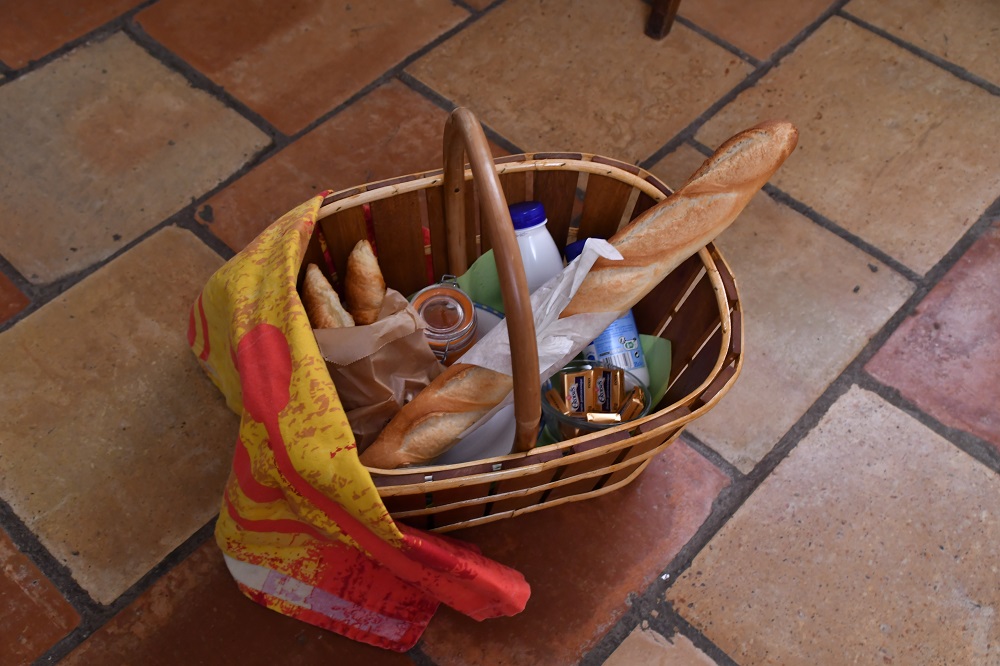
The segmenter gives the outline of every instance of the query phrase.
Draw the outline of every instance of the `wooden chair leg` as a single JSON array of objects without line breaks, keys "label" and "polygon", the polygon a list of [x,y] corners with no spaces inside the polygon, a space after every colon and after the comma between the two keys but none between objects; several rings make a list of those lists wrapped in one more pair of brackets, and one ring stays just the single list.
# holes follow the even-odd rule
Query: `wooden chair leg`
[{"label": "wooden chair leg", "polygon": [[671,29],[679,7],[680,0],[653,0],[651,13],[646,25],[645,34],[650,37],[658,40],[663,38],[668,34]]}]

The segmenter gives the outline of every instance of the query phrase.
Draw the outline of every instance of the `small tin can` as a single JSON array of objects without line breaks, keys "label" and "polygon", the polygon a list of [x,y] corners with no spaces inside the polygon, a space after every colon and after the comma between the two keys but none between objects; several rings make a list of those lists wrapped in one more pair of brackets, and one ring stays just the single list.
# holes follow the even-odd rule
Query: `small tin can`
[{"label": "small tin can", "polygon": [[425,336],[432,350],[443,364],[449,365],[457,360],[469,349],[476,338],[477,322],[475,307],[469,296],[454,283],[445,281],[426,287],[415,294],[411,300],[413,306],[426,324]]}]

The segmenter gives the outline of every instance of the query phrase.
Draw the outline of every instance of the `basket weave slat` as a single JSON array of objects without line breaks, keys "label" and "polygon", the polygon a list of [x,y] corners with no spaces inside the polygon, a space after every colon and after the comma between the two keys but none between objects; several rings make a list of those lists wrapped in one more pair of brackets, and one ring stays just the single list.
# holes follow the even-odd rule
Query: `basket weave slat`
[{"label": "basket weave slat", "polygon": [[[717,313],[712,306],[713,286],[706,280],[699,280],[694,285],[692,290],[685,301],[683,317],[674,316],[666,326],[662,336],[672,341],[674,358],[685,359],[692,359],[714,332],[719,325]],[[672,374],[672,380],[677,375]]]},{"label": "basket weave slat", "polygon": [[577,194],[577,185],[579,178],[579,173],[575,171],[539,171],[534,174],[533,197],[539,200],[546,201],[547,227],[558,248],[562,251],[566,244]]},{"label": "basket weave slat", "polygon": [[[676,316],[678,310],[684,299],[699,278],[704,269],[704,265],[700,257],[694,256],[684,262],[674,270],[669,281],[665,280],[658,285],[632,308],[639,330],[649,334],[660,335],[669,321]],[[674,358],[679,358],[674,344]]]},{"label": "basket weave slat", "polygon": [[529,177],[533,173],[525,171],[513,171],[508,173],[504,173],[499,176],[501,186],[503,189],[507,205],[530,200]]},{"label": "basket weave slat", "polygon": [[618,170],[632,174],[634,176],[639,176],[642,174],[643,170],[636,165],[624,162],[619,160],[598,155],[592,155],[590,159],[595,164],[601,164],[611,166]]},{"label": "basket weave slat", "polygon": [[[338,277],[342,277],[345,273],[347,257],[357,242],[368,237],[363,211],[361,207],[356,207],[345,210],[320,221],[322,235],[334,264],[333,268]],[[317,265],[323,266],[325,262],[318,262]]]},{"label": "basket weave slat", "polygon": [[743,315],[742,310],[736,309],[731,312],[731,323],[733,334],[732,334],[734,341],[730,348],[730,352],[734,358],[742,358],[743,322]]},{"label": "basket weave slat", "polygon": [[[672,340],[672,385],[648,416],[631,423],[533,450],[470,463],[391,470],[369,469],[390,514],[413,526],[442,532],[507,518],[604,494],[629,484],[645,468],[651,458],[675,441],[688,423],[711,409],[732,385],[742,366],[742,310],[732,273],[717,249],[710,244],[677,268],[633,309],[641,332]],[[442,170],[438,170],[369,184],[332,194],[324,200],[316,233],[323,237],[308,252],[327,244],[335,269],[342,265],[364,227],[362,208],[368,203],[376,232],[377,250],[388,285],[407,295],[431,282],[426,269],[427,255],[432,259],[434,280],[453,270],[448,262]],[[671,192],[661,181],[637,166],[585,153],[539,153],[504,157],[494,161],[505,205],[531,199],[544,203],[551,233],[561,249],[569,239],[612,234],[622,220],[633,219]],[[468,168],[463,177],[473,185],[464,189],[466,242],[464,257],[470,264],[491,241],[481,233],[480,189]],[[574,206],[579,205],[581,185],[583,212],[578,226],[573,223]],[[423,224],[430,232],[430,244],[423,247]]]},{"label": "basket weave slat", "polygon": [[693,419],[694,413],[693,409],[686,405],[677,405],[662,410],[656,413],[654,418],[646,421],[640,425],[638,429],[640,433],[644,433],[653,432],[674,425],[682,426]]},{"label": "basket weave slat", "polygon": [[721,330],[715,329],[689,363],[680,369],[675,377],[673,377],[664,399],[671,402],[679,401],[682,396],[690,395],[696,393],[700,395],[708,386],[695,387],[701,377],[711,372],[711,365],[715,362],[719,352],[722,334]]},{"label": "basket weave slat", "polygon": [[[563,469],[574,464],[599,456],[609,451],[625,449],[641,443],[645,438],[622,437],[616,430],[611,430],[536,449],[528,455],[520,454],[486,459],[471,465],[456,464],[422,468],[420,473],[411,473],[407,470],[395,477],[395,483],[388,482],[389,476],[384,469],[374,479],[382,497],[421,492],[428,493],[477,482],[496,482],[543,472],[552,469]],[[552,452],[559,452],[559,456],[551,456]],[[509,464],[523,461],[528,464]]]},{"label": "basket weave slat", "polygon": [[594,237],[609,238],[617,232],[632,190],[629,184],[607,176],[590,174],[587,181],[582,213],[577,235],[578,239]]},{"label": "basket weave slat", "polygon": [[324,251],[325,241],[323,234],[314,234],[307,246],[306,250],[303,257],[303,264],[307,265],[311,263],[321,267],[327,266],[327,262]]},{"label": "basket weave slat", "polygon": [[630,220],[633,220],[657,203],[655,199],[644,192],[640,192],[631,213]]},{"label": "basket weave slat", "polygon": [[[465,231],[468,241],[466,245],[465,258],[466,265],[471,265],[481,253],[478,246],[478,239],[480,235],[480,216],[478,188],[474,186],[466,189],[464,194],[465,208]],[[460,274],[465,271],[457,270],[449,265],[448,274]]]},{"label": "basket weave slat", "polygon": [[375,246],[378,250],[383,275],[387,284],[403,294],[412,294],[427,284],[426,263],[421,222],[421,209],[426,198],[415,192],[408,192],[399,196],[371,202],[371,212],[375,235]]},{"label": "basket weave slat", "polygon": [[619,464],[621,468],[612,472],[604,482],[605,487],[614,486],[630,477],[636,468],[635,463],[645,465],[654,455],[674,442],[680,435],[682,429],[678,428],[669,437],[665,437],[663,441],[658,443],[654,439],[630,449],[623,460]]},{"label": "basket weave slat", "polygon": [[553,501],[561,498],[592,491],[601,487],[605,478],[609,475],[611,471],[615,470],[627,451],[623,450],[611,450],[606,453],[584,461],[566,466],[561,477],[561,482],[577,479],[577,481],[556,486],[547,496],[546,501]]},{"label": "basket weave slat", "polygon": [[[614,483],[606,483],[595,490],[544,501],[535,500],[522,508],[502,512],[494,511],[486,515],[459,523],[444,523],[443,518],[447,517],[447,513],[424,515],[405,515],[395,516],[409,523],[415,520],[422,521],[430,517],[429,522],[423,523],[435,531],[444,532],[480,525],[573,502],[600,496],[617,490],[629,484],[642,472],[652,459],[677,439],[671,438],[629,461],[620,463],[614,466],[615,472],[611,475],[619,479]],[[531,495],[525,495],[526,498],[546,497],[546,487],[542,486],[533,490]],[[585,486],[579,479],[571,479],[570,482]]]},{"label": "basket weave slat", "polygon": [[[433,506],[400,512],[394,515],[401,518],[407,518],[417,515],[439,515],[455,508],[479,507],[480,514],[484,505],[536,493],[547,494],[547,501],[552,501],[575,494],[581,488],[588,492],[604,487],[603,479],[618,471],[630,469],[670,441],[662,438],[652,438],[641,446],[628,449],[629,457],[622,457],[622,451],[615,455],[603,453],[594,460],[601,462],[611,460],[604,465],[593,464],[586,468],[577,467],[571,475],[568,468],[559,468],[561,475],[557,474],[547,481],[523,488],[500,492],[496,486],[467,487],[453,488],[433,493]],[[571,486],[578,486],[574,492],[564,492]]]},{"label": "basket weave slat", "polygon": [[425,207],[430,235],[430,244],[426,251],[430,253],[432,260],[432,267],[434,279],[439,280],[448,273],[447,244],[444,216],[444,204],[442,188],[428,188],[423,190]]}]

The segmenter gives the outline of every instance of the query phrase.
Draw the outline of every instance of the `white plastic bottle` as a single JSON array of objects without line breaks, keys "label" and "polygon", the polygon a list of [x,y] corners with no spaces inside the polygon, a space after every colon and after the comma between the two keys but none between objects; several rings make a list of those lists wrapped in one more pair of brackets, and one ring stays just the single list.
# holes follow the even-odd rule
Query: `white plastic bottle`
[{"label": "white plastic bottle", "polygon": [[[582,351],[584,359],[590,361],[605,362],[625,369],[630,372],[646,386],[649,387],[650,377],[633,314],[631,308],[609,325],[607,329]],[[586,240],[582,240],[566,245],[566,259],[569,263],[582,252]]]},{"label": "white plastic bottle", "polygon": [[547,220],[543,205],[535,200],[511,205],[509,208],[527,279],[529,292],[533,292],[563,269],[562,257],[546,226]]}]

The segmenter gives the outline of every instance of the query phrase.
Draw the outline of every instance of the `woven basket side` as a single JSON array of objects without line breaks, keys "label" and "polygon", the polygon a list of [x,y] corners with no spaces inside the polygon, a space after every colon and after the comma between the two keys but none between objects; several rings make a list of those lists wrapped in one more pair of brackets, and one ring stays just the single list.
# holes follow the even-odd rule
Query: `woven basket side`
[{"label": "woven basket side", "polygon": [[[625,425],[531,451],[457,465],[370,471],[392,516],[414,526],[442,531],[484,523],[610,492],[631,482],[654,455],[676,440],[685,425],[713,406],[733,383],[742,363],[742,317],[734,279],[719,252],[710,245],[686,261],[633,309],[641,332],[671,339],[674,348],[668,393],[647,418]],[[434,171],[370,184],[333,194],[324,201],[317,232],[306,253],[333,276],[342,274],[348,253],[359,239],[373,235],[387,284],[407,295],[451,272],[447,263],[441,171]],[[513,155],[495,161],[507,204],[531,199],[542,201],[548,216],[548,226],[558,246],[587,236],[609,236],[671,192],[657,178],[635,166],[586,153]],[[465,191],[466,233],[469,262],[490,247],[490,238],[481,236],[477,192],[474,181]]]}]

